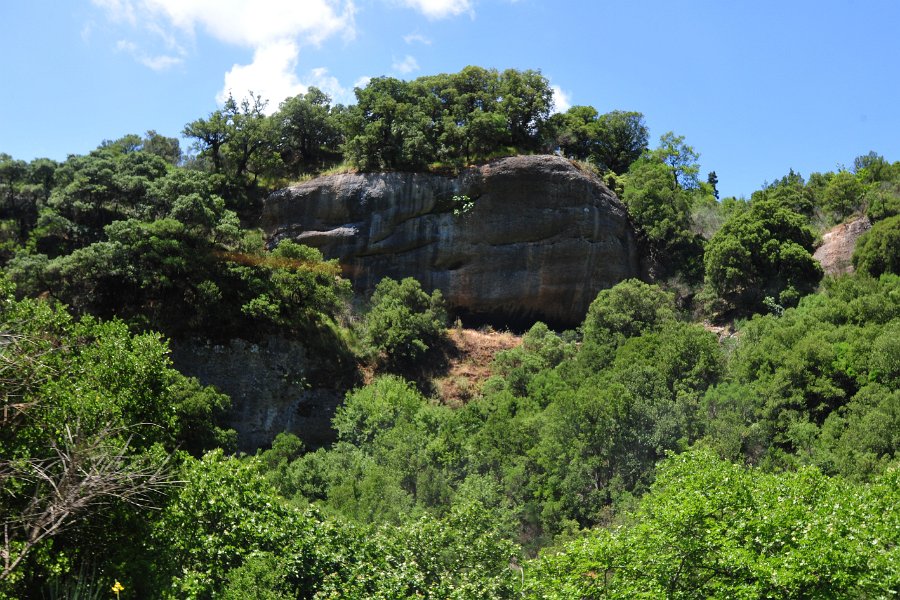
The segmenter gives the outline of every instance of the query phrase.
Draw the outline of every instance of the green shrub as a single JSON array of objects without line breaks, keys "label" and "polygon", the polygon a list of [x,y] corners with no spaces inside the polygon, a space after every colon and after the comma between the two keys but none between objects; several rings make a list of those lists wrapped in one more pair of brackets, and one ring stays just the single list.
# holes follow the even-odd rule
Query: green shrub
[{"label": "green shrub", "polygon": [[749,210],[738,213],[728,220],[707,244],[704,257],[707,292],[719,304],[715,312],[743,314],[764,311],[766,296],[784,307],[795,306],[801,297],[814,291],[822,276],[822,268],[812,257],[815,236],[802,215],[771,201],[761,201],[752,204]]},{"label": "green shrub", "polygon": [[900,274],[900,214],[886,219],[875,224],[872,229],[859,239],[853,257],[853,264],[859,271],[877,277],[886,272]]},{"label": "green shrub", "polygon": [[429,296],[414,278],[406,278],[399,282],[390,278],[385,278],[378,284],[371,300],[371,308],[365,319],[365,340],[370,350],[377,354],[377,361],[391,370],[407,366],[423,358],[430,349],[445,336],[447,317],[441,292],[437,289]]}]

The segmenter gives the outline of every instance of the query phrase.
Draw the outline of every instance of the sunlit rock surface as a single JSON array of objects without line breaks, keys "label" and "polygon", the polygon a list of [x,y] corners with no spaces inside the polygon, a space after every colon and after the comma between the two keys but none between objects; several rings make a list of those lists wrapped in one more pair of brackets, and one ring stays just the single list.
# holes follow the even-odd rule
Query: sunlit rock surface
[{"label": "sunlit rock surface", "polygon": [[627,278],[640,276],[641,268],[637,241],[623,205],[598,178],[558,156],[518,156],[465,170],[457,176],[410,173],[329,175],[276,192],[266,200],[261,221],[271,245],[287,238],[320,249],[327,258],[336,258],[358,290],[369,291],[384,277],[416,277],[427,290],[440,289],[454,313],[494,322],[527,322],[537,320],[568,326],[579,325],[596,293]]}]

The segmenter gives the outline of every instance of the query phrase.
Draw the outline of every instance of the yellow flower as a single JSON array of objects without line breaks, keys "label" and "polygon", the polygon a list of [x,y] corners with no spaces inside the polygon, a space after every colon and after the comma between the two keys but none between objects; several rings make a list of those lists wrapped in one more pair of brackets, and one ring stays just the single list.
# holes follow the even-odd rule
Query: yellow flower
[{"label": "yellow flower", "polygon": [[119,597],[119,593],[125,589],[122,585],[117,579],[111,589],[116,595],[117,599]]}]

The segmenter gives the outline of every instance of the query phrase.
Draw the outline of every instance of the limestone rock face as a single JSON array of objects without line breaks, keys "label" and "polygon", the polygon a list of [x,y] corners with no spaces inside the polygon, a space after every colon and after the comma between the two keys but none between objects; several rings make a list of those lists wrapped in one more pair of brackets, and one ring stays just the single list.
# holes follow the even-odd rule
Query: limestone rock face
[{"label": "limestone rock face", "polygon": [[837,275],[853,272],[852,257],[858,238],[868,231],[872,227],[868,217],[862,217],[853,221],[836,226],[823,235],[823,243],[815,252],[813,256],[821,265],[826,275]]},{"label": "limestone rock face", "polygon": [[[458,176],[405,173],[335,175],[323,177],[273,193],[265,202],[261,223],[272,246],[285,238],[321,249],[326,258],[336,258],[358,290],[369,291],[384,277],[416,277],[427,290],[440,289],[452,311],[466,316],[510,322],[541,320],[568,326],[579,324],[597,293],[627,278],[641,276],[641,263],[636,238],[623,204],[594,176],[580,170],[567,160],[556,156],[518,156],[467,169]],[[455,214],[466,199],[473,201],[470,210]]]}]

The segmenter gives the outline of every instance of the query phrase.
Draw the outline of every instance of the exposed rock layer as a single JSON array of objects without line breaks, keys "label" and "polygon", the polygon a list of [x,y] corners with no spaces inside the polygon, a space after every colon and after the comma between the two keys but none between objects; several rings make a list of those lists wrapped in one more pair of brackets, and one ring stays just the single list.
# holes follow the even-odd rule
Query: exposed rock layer
[{"label": "exposed rock layer", "polygon": [[813,257],[820,262],[826,275],[837,275],[853,272],[852,257],[858,238],[868,231],[872,227],[868,217],[862,217],[853,221],[836,226],[823,235],[823,243],[815,252]]},{"label": "exposed rock layer", "polygon": [[[452,310],[478,318],[515,322],[543,320],[562,325],[578,325],[598,292],[624,279],[640,276],[640,259],[635,236],[622,203],[593,175],[583,172],[563,158],[552,156],[519,156],[464,170],[459,176],[405,173],[336,175],[319,178],[272,194],[264,204],[262,225],[272,245],[285,238],[319,248],[327,258],[337,258],[358,290],[369,291],[384,277],[416,277],[426,289],[441,289]],[[454,214],[466,198],[474,202],[465,214]]]}]

